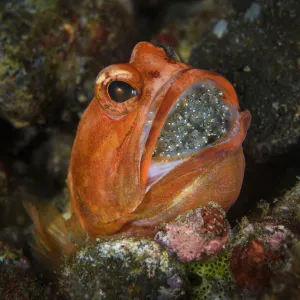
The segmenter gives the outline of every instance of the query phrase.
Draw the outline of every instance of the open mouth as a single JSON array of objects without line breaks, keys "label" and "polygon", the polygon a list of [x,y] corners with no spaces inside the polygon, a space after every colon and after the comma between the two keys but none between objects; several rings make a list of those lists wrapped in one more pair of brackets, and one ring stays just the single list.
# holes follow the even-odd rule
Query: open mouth
[{"label": "open mouth", "polygon": [[196,83],[180,96],[170,111],[162,129],[153,153],[153,157],[165,157],[171,159],[178,159],[194,153],[210,144],[212,144],[230,131],[232,116],[229,107],[222,101],[223,97],[223,92],[219,90],[208,81]]},{"label": "open mouth", "polygon": [[156,182],[177,165],[187,158],[205,148],[215,144],[222,138],[227,136],[231,130],[233,125],[233,109],[226,105],[223,92],[217,88],[213,81],[206,79],[194,84],[181,95],[174,104],[169,112],[159,136],[154,150],[152,156],[152,161],[148,173],[148,187]]}]

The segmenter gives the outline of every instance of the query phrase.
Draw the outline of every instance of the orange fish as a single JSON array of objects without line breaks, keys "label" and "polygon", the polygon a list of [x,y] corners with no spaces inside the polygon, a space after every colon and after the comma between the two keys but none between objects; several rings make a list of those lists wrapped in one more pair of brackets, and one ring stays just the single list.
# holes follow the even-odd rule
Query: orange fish
[{"label": "orange fish", "polygon": [[[226,210],[235,202],[239,194],[243,179],[245,164],[242,146],[251,119],[249,111],[240,112],[237,96],[231,84],[223,77],[218,74],[198,69],[173,59],[165,49],[142,41],[134,49],[129,63],[112,65],[102,70],[97,77],[95,85],[95,96],[85,111],[79,124],[72,152],[67,183],[70,195],[71,209],[82,230],[92,237],[104,236],[122,233],[137,235],[154,235],[157,225],[172,220],[189,210],[215,202]],[[41,231],[42,218],[37,216],[37,211],[31,206],[27,205],[31,214]]]}]

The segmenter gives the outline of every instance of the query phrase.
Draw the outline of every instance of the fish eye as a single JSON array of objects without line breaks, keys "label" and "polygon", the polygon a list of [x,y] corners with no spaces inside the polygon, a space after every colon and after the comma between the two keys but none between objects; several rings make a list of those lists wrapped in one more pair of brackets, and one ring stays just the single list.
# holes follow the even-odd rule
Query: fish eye
[{"label": "fish eye", "polygon": [[114,101],[118,103],[122,103],[136,96],[137,96],[137,92],[131,85],[126,82],[122,81],[112,81],[108,86],[107,91],[110,98]]}]

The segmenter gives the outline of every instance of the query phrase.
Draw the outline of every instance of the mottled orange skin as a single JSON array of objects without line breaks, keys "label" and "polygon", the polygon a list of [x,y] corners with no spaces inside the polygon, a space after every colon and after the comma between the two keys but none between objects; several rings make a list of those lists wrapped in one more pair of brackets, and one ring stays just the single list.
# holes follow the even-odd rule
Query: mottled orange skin
[{"label": "mottled orange skin", "polygon": [[[248,111],[238,113],[235,121],[238,132],[233,137],[201,150],[188,158],[147,190],[147,175],[153,152],[159,133],[172,106],[178,97],[195,82],[205,78],[215,81],[223,91],[225,96],[224,102],[232,109],[240,107],[233,86],[220,75],[203,70],[195,69],[188,65],[169,59],[163,49],[142,41],[135,47],[129,63],[110,66],[101,71],[97,78],[95,86],[95,96],[83,115],[78,128],[72,152],[68,177],[68,185],[72,210],[78,218],[82,227],[92,236],[110,235],[120,232],[129,232],[134,234],[154,232],[156,225],[168,221],[189,210],[204,205],[211,201],[219,204],[226,210],[235,202],[240,191],[245,167],[242,146],[250,121],[250,115]],[[139,92],[137,96],[123,103],[117,103],[111,100],[107,93],[107,84],[113,80],[120,80],[128,82]],[[143,133],[150,113],[156,114],[149,134],[145,140]]]}]

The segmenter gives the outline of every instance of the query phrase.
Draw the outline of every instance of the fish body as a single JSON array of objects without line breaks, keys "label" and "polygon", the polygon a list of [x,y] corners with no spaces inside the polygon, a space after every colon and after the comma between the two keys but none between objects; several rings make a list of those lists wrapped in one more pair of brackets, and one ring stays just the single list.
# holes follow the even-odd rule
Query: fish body
[{"label": "fish body", "polygon": [[218,74],[198,69],[170,58],[164,49],[142,41],[134,49],[129,63],[112,65],[102,70],[97,77],[95,84],[95,96],[85,111],[79,124],[72,152],[67,182],[69,190],[72,211],[77,217],[82,227],[91,236],[104,236],[124,232],[135,234],[154,234],[157,225],[170,221],[189,210],[214,202],[226,210],[235,202],[239,194],[243,179],[245,164],[242,146],[250,121],[249,111],[240,112],[239,104],[233,86],[223,77]]}]

